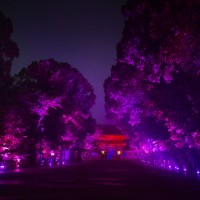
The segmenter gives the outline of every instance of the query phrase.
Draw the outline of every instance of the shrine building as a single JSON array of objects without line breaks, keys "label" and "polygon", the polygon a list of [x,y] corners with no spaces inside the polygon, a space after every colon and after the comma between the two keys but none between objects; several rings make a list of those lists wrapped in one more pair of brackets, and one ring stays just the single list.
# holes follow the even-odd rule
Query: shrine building
[{"label": "shrine building", "polygon": [[115,159],[124,158],[126,155],[128,137],[122,133],[116,126],[112,125],[97,125],[97,131],[101,132],[100,133],[99,136],[96,140],[96,142],[100,152],[100,155],[101,159]]}]

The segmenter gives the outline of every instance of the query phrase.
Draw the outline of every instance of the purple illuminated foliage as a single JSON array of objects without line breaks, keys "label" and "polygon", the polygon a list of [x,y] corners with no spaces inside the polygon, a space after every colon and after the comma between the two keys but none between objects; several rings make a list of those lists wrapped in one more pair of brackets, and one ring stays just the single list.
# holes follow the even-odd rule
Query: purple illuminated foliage
[{"label": "purple illuminated foliage", "polygon": [[169,0],[167,1],[159,1],[144,0],[140,1],[130,1],[121,9],[126,20],[122,39],[118,45],[117,51],[118,61],[120,62],[129,64],[138,68],[143,74],[143,80],[147,80],[151,82],[160,82],[160,77],[162,76],[166,82],[171,82],[172,78],[172,74],[176,65],[181,66],[185,71],[192,69],[194,73],[199,71],[199,47],[200,39],[199,32],[200,32],[198,24],[200,18],[198,9],[200,5],[198,0],[192,1],[193,2],[187,0],[181,1],[178,0],[174,1]]},{"label": "purple illuminated foliage", "polygon": [[[21,102],[28,107],[29,111],[34,119],[33,124],[35,128],[35,133],[32,133],[36,143],[40,143],[41,139],[46,141],[53,148],[57,148],[61,144],[65,146],[65,148],[70,148],[74,146],[82,144],[87,133],[91,134],[94,132],[95,122],[91,115],[90,109],[94,105],[95,97],[92,86],[88,82],[78,71],[77,69],[73,68],[67,63],[59,63],[51,59],[38,62],[33,62],[27,69],[23,69],[15,78],[15,85]],[[41,133],[41,127],[45,127],[43,133]]]},{"label": "purple illuminated foliage", "polygon": [[0,147],[0,152],[3,159],[12,159],[17,156],[22,157],[24,156],[25,152],[25,142],[27,138],[27,125],[24,120],[22,116],[22,112],[19,109],[19,107],[9,106],[4,109],[4,113],[2,115],[3,119],[1,122],[1,133],[0,137],[1,141]]},{"label": "purple illuminated foliage", "polygon": [[24,68],[16,75],[11,80],[10,70],[13,58],[18,56],[18,49],[15,43],[10,40],[10,35],[12,31],[12,26],[9,20],[0,13],[0,26],[1,30],[0,37],[0,64],[1,68],[0,85],[1,94],[0,99],[0,128],[1,132],[0,137],[1,141],[0,148],[1,157],[6,158],[10,157],[17,161],[23,157],[29,156],[31,164],[35,163],[37,156],[46,158],[50,155],[54,155],[59,156],[62,148],[67,149],[78,145],[83,146],[85,136],[93,133],[95,128],[95,121],[92,116],[90,110],[95,102],[95,95],[92,87],[79,71],[66,63],[59,63],[52,59],[34,62],[26,68]]},{"label": "purple illuminated foliage", "polygon": [[48,111],[53,108],[54,109],[61,108],[61,98],[59,97],[52,98],[42,94],[40,94],[39,93],[38,98],[34,103],[32,103],[30,107],[31,107],[31,111],[39,116],[39,118],[37,123],[37,127],[40,127],[43,119],[44,119],[44,117],[48,115]]},{"label": "purple illuminated foliage", "polygon": [[200,19],[199,8],[200,10],[200,4],[198,0],[192,1],[185,0],[183,1],[175,0],[159,1],[144,0],[140,1],[130,1],[121,9],[125,18],[125,27],[123,32],[123,36],[117,47],[117,61],[116,65],[112,66],[110,77],[106,79],[104,84],[105,98],[106,103],[105,106],[108,116],[117,119],[119,127],[130,136],[130,146],[138,152],[152,152],[163,151],[168,149],[190,147],[199,148],[200,143],[199,138],[199,124],[200,94],[197,85],[199,85],[200,43],[200,28],[198,24]]},{"label": "purple illuminated foliage", "polygon": [[12,25],[10,20],[8,19],[0,12],[0,95],[0,134],[0,138],[1,142],[0,147],[0,159],[4,159],[4,155],[8,159],[11,157],[15,157],[23,151],[19,152],[19,149],[24,145],[22,145],[26,135],[26,126],[23,120],[22,115],[23,111],[20,110],[18,105],[12,105],[15,100],[13,93],[11,73],[10,73],[13,59],[18,56],[19,50],[16,44],[11,39],[11,34],[13,30]]},{"label": "purple illuminated foliage", "polygon": [[93,135],[89,134],[87,134],[87,135],[84,142],[84,149],[91,150],[89,151],[94,150],[94,151],[98,149],[99,149],[99,147],[98,140],[100,136],[101,136],[103,131],[102,130],[101,128],[96,127],[96,130],[94,134]]},{"label": "purple illuminated foliage", "polygon": [[[176,147],[182,147],[187,146],[190,148],[194,147],[199,148],[199,144],[200,144],[198,140],[199,136],[199,123],[200,115],[199,117],[200,109],[200,93],[197,87],[200,83],[200,79],[199,75],[192,75],[191,71],[186,73],[180,68],[173,76],[173,80],[170,85],[163,82],[159,84],[155,84],[153,89],[150,94],[151,99],[152,99],[156,102],[158,109],[162,110],[162,114],[160,116],[164,121],[171,135],[171,139]],[[161,94],[158,99],[157,93]]]}]

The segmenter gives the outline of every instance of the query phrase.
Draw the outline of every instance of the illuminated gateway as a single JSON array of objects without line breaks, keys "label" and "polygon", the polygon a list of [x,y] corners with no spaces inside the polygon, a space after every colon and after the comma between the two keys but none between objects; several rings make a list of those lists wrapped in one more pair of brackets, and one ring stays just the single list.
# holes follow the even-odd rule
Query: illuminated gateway
[{"label": "illuminated gateway", "polygon": [[127,136],[122,133],[116,126],[112,125],[97,125],[97,127],[96,132],[98,133],[98,137],[96,139],[96,146],[97,144],[99,154],[101,159],[126,159],[130,157],[131,157],[132,152],[128,150],[128,140]]}]

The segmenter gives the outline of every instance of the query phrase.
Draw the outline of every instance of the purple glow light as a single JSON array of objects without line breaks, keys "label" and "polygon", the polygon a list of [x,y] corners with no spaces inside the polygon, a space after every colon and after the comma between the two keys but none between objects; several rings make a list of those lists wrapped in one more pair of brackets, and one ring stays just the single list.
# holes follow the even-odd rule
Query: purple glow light
[{"label": "purple glow light", "polygon": [[178,170],[179,170],[179,167],[176,166],[175,169]]},{"label": "purple glow light", "polygon": [[6,166],[2,165],[1,164],[0,169],[4,169],[5,167]]},{"label": "purple glow light", "polygon": [[51,156],[54,156],[56,154],[53,152],[51,152]]}]

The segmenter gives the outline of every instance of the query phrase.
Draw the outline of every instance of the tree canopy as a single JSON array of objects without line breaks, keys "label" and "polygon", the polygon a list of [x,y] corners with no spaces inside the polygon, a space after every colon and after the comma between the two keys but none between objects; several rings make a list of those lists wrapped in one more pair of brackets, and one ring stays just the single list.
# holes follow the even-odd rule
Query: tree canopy
[{"label": "tree canopy", "polygon": [[[42,60],[38,62],[34,62],[25,69],[22,70],[15,78],[16,91],[21,102],[28,107],[30,113],[35,116],[36,121],[35,122],[37,128],[44,126],[46,135],[47,138],[52,141],[52,139],[63,140],[71,134],[71,140],[77,141],[83,140],[87,133],[91,133],[95,130],[90,130],[86,124],[92,119],[90,110],[95,102],[95,95],[92,87],[79,71],[66,63],[59,63],[52,59],[47,60]],[[51,123],[59,124],[62,127],[66,127],[56,130],[59,126],[52,127]]]},{"label": "tree canopy", "polygon": [[15,42],[11,41],[11,34],[13,30],[11,22],[0,12],[0,68],[1,72],[0,79],[0,128],[1,132],[0,137],[1,141],[0,148],[0,153],[4,158],[13,157],[11,159],[31,154],[34,163],[36,157],[37,151],[49,153],[53,149],[58,150],[59,146],[65,145],[65,149],[83,145],[86,136],[93,134],[95,127],[95,120],[92,116],[91,109],[95,102],[96,97],[92,86],[87,80],[78,70],[67,63],[58,62],[52,59],[37,61],[32,62],[29,66],[24,68],[12,78],[11,74],[12,60],[19,55],[19,50]]},{"label": "tree canopy", "polygon": [[199,91],[198,86],[200,78],[199,74],[200,64],[199,56],[200,52],[199,46],[200,42],[200,29],[199,25],[200,17],[199,11],[200,7],[200,2],[197,0],[192,1],[186,0],[182,1],[176,0],[159,1],[149,0],[130,0],[122,9],[122,13],[125,19],[125,25],[122,38],[117,46],[117,63],[111,67],[111,75],[104,81],[105,99],[105,106],[108,117],[113,117],[118,120],[119,126],[125,130],[132,138],[133,146],[138,147],[139,151],[144,151],[144,146],[148,144],[155,150],[168,149],[176,147],[191,147],[199,148],[199,103]]}]

